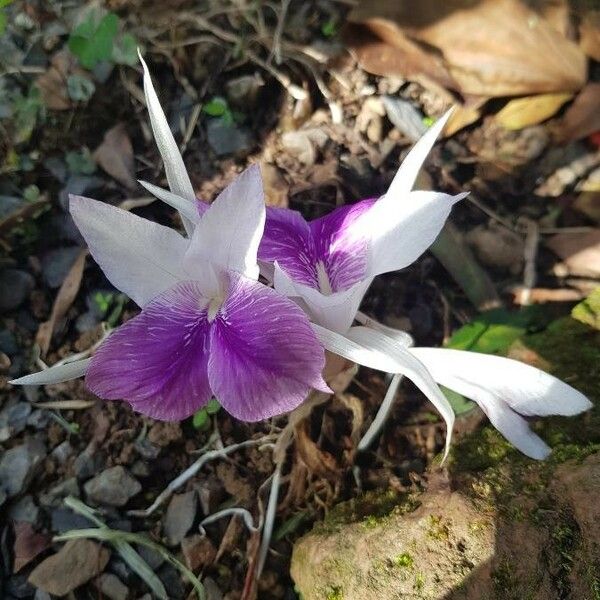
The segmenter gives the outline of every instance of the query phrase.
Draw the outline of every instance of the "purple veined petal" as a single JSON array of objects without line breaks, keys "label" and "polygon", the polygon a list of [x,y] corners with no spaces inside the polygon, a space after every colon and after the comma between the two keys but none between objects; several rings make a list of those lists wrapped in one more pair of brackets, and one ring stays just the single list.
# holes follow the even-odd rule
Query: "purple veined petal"
[{"label": "purple veined petal", "polygon": [[127,400],[136,411],[159,420],[181,420],[191,415],[208,402],[211,397],[207,368],[210,350],[209,329],[206,307],[207,303],[197,282],[184,281],[177,284],[150,302],[141,313],[117,329],[100,347],[92,359],[86,375],[86,384],[93,393],[106,400]]},{"label": "purple veined petal", "polygon": [[369,238],[371,255],[368,272],[371,277],[404,268],[416,260],[435,241],[450,213],[452,206],[466,196],[466,193],[453,196],[437,192],[412,192],[395,203],[387,203],[380,199],[358,220],[357,224]]},{"label": "purple veined petal", "polygon": [[348,289],[341,292],[336,292],[326,295],[311,287],[295,282],[276,263],[274,274],[274,286],[277,291],[285,296],[301,300],[300,304],[305,310],[312,321],[335,332],[344,333],[350,328],[361,302],[372,280],[359,281]]},{"label": "purple veined petal", "polygon": [[330,213],[309,223],[315,246],[316,256],[316,261],[323,264],[331,292],[339,292],[346,290],[366,277],[368,261],[368,249],[369,239],[357,224],[365,213],[370,210],[376,199],[366,199],[351,205],[341,206]]},{"label": "purple veined petal", "polygon": [[142,180],[138,180],[138,183],[153,195],[175,209],[184,217],[195,226],[200,221],[201,215],[197,205],[198,201],[191,202],[180,196],[169,191]]},{"label": "purple veined petal", "polygon": [[306,317],[294,303],[264,285],[232,273],[228,296],[211,326],[211,351],[208,369],[211,388],[222,406],[236,418],[246,421],[256,421],[291,411],[303,402],[311,388],[330,391],[322,378],[322,372],[325,362],[324,351],[317,339]]},{"label": "purple veined petal", "polygon": [[126,294],[142,307],[153,298],[181,280],[188,279],[182,264],[189,242],[173,230],[110,205],[90,199],[71,195],[69,205],[71,215],[89,247],[91,254],[114,286]]},{"label": "purple veined petal", "polygon": [[487,398],[490,394],[504,402],[516,412],[526,416],[562,415],[567,416],[576,415],[592,407],[591,402],[579,391],[555,377],[539,369],[513,359],[480,353],[452,349],[432,348],[414,348],[410,351],[424,363],[438,382],[478,402],[480,396]]},{"label": "purple veined petal", "polygon": [[[173,193],[184,198],[189,201],[195,201],[196,196],[181,155],[161,106],[154,88],[148,68],[138,49],[138,55],[143,68],[143,80],[146,103],[156,143],[163,161],[168,184]],[[183,223],[189,236],[194,226],[183,216]]]},{"label": "purple veined petal", "polygon": [[[184,259],[184,268],[206,286],[210,284],[206,279],[204,273],[206,264],[213,264],[218,272],[234,271],[253,279],[257,279],[259,274],[257,259],[257,252],[264,229],[265,217],[264,195],[259,165],[251,165],[226,188],[208,208],[195,228],[191,243]],[[205,288],[205,293],[210,297],[221,292],[219,290]]]},{"label": "purple veined petal", "polygon": [[47,385],[65,382],[81,377],[85,374],[90,363],[91,359],[83,359],[52,366],[42,371],[27,375],[8,382],[13,385]]},{"label": "purple veined petal", "polygon": [[299,212],[284,208],[267,208],[265,230],[259,246],[258,257],[261,262],[268,263],[278,263],[283,270],[295,281],[314,288],[318,287],[316,267],[316,253],[314,243],[309,225]]},{"label": "purple veined petal", "polygon": [[405,197],[412,190],[419,172],[424,162],[452,113],[453,109],[450,109],[432,125],[416,143],[405,158],[398,170],[385,196],[385,201],[394,203],[403,201]]}]

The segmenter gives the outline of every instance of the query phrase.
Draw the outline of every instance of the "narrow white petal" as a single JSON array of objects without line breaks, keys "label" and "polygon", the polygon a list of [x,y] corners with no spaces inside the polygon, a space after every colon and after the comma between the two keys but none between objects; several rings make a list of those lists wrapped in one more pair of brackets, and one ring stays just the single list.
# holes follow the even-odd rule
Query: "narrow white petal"
[{"label": "narrow white petal", "polygon": [[137,181],[148,191],[157,198],[179,211],[182,217],[186,218],[195,225],[200,221],[200,215],[195,205],[195,201],[192,202],[174,193],[142,180]]},{"label": "narrow white petal", "polygon": [[51,367],[45,370],[18,378],[9,382],[13,385],[38,385],[55,384],[71,380],[85,375],[86,371],[91,360],[89,358]]},{"label": "narrow white petal", "polygon": [[371,253],[368,273],[373,277],[380,274],[405,268],[423,254],[436,239],[449,216],[452,206],[467,195],[466,193],[453,196],[438,192],[419,191],[408,194],[402,198],[398,198],[393,202],[386,202],[386,198],[379,199],[365,215],[356,222],[356,227],[362,231],[370,240]]},{"label": "narrow white petal", "polygon": [[183,269],[182,261],[190,242],[173,230],[102,202],[77,196],[70,196],[70,212],[76,224],[88,245],[92,255],[112,284],[131,298],[142,307],[154,297],[180,281],[189,277]]},{"label": "narrow white petal", "polygon": [[322,326],[337,332],[345,333],[351,326],[363,297],[372,280],[357,283],[347,290],[326,295],[311,287],[294,281],[275,262],[274,279],[274,288],[283,295],[301,300],[301,305],[312,320]]},{"label": "narrow white petal", "polygon": [[414,341],[411,335],[404,331],[383,324],[373,319],[361,311],[358,311],[355,318],[360,324],[380,332],[393,339],[405,347],[410,347],[414,345]]},{"label": "narrow white petal", "polygon": [[191,243],[184,262],[186,269],[191,273],[202,271],[206,263],[211,263],[219,269],[232,270],[254,279],[258,278],[259,270],[257,262],[257,251],[263,233],[266,213],[263,188],[259,165],[252,165],[247,169],[217,197],[204,214],[199,223],[195,228]]},{"label": "narrow white petal", "polygon": [[479,353],[451,349],[429,348],[412,348],[410,351],[425,364],[437,382],[466,396],[480,403],[480,397],[487,399],[489,394],[504,402],[516,412],[526,416],[564,415],[566,416],[578,414],[593,407],[591,402],[579,391],[555,377],[539,369],[512,359]]},{"label": "narrow white petal", "polygon": [[[190,201],[195,201],[196,196],[181,155],[161,106],[153,85],[147,66],[138,49],[138,53],[144,72],[143,81],[145,98],[156,143],[162,158],[168,183],[172,192]],[[184,225],[189,235],[193,229],[190,223],[184,217]]]},{"label": "narrow white petal", "polygon": [[444,456],[446,459],[450,445],[455,416],[449,403],[423,364],[412,355],[407,348],[382,334],[364,327],[351,328],[346,337],[317,325],[313,325],[318,338],[327,349],[349,360],[367,367],[392,373],[400,373],[409,378],[434,405],[445,420],[447,427],[447,432]]},{"label": "narrow white petal", "polygon": [[426,133],[421,137],[408,154],[400,166],[385,196],[388,202],[399,202],[403,201],[406,195],[412,190],[419,172],[423,164],[452,113],[452,109],[450,109],[428,129]]}]

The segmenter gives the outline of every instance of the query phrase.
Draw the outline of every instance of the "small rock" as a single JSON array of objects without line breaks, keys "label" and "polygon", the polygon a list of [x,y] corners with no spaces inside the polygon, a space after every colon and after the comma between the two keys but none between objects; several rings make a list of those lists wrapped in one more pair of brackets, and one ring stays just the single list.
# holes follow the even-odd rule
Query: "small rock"
[{"label": "small rock", "polygon": [[46,451],[43,443],[36,439],[29,439],[25,444],[12,448],[6,452],[0,461],[0,487],[6,492],[9,497],[17,496],[25,491],[42,466],[42,462],[46,455]]},{"label": "small rock", "polygon": [[138,553],[153,571],[155,571],[163,564],[165,560],[163,555],[155,550],[146,546],[136,545],[135,548]]},{"label": "small rock", "polygon": [[247,152],[251,150],[253,145],[252,135],[249,129],[229,124],[220,118],[213,118],[208,121],[206,125],[206,131],[208,144],[218,157],[229,154],[238,154]]},{"label": "small rock", "polygon": [[31,404],[27,402],[18,402],[7,405],[0,413],[0,442],[4,442],[13,437],[25,429],[28,418],[32,410]]},{"label": "small rock", "polygon": [[29,577],[29,583],[53,595],[63,596],[92,579],[103,571],[110,557],[110,550],[90,540],[85,539],[69,540],[58,553],[46,559],[33,570]]},{"label": "small rock", "polygon": [[90,480],[83,486],[88,499],[94,503],[120,507],[125,505],[130,499],[141,491],[142,487],[140,483],[122,466],[117,466],[107,469]]},{"label": "small rock", "polygon": [[150,470],[149,466],[146,462],[141,460],[137,460],[131,467],[131,471],[133,475],[137,478],[147,478],[150,474]]},{"label": "small rock", "polygon": [[207,516],[215,512],[218,506],[223,500],[225,496],[225,492],[223,484],[220,480],[215,477],[202,478],[193,488],[197,491],[203,516]]},{"label": "small rock", "polygon": [[43,279],[50,288],[58,288],[62,283],[81,251],[81,247],[65,247],[52,250],[43,257],[41,262]]},{"label": "small rock", "polygon": [[9,597],[20,599],[29,598],[34,592],[34,588],[28,581],[26,575],[20,574],[22,575],[15,575],[8,580],[6,586],[6,592],[7,596],[3,596],[3,598]]},{"label": "small rock", "polygon": [[[27,423],[30,426],[38,430],[46,429],[50,421],[49,413],[47,410],[37,409],[32,412],[28,418]],[[23,390],[26,395],[29,392],[26,390],[31,390],[36,389],[31,386],[24,386]]]},{"label": "small rock", "polygon": [[51,451],[50,456],[60,465],[64,465],[70,456],[73,454],[74,450],[69,440],[66,440]]},{"label": "small rock", "polygon": [[184,538],[181,544],[182,550],[187,567],[194,572],[196,572],[203,567],[211,565],[215,559],[217,551],[210,539],[208,537],[195,534],[195,535]]},{"label": "small rock", "polygon": [[148,433],[148,441],[153,444],[162,448],[170,444],[171,442],[180,440],[182,436],[181,425],[177,422],[164,422],[160,421],[153,424]]},{"label": "small rock", "polygon": [[78,482],[76,478],[72,477],[55,485],[43,494],[39,496],[40,505],[47,507],[62,505],[63,499],[69,496],[80,497],[80,492]]},{"label": "small rock", "polygon": [[128,596],[129,592],[128,588],[121,581],[117,576],[109,573],[104,573],[98,577],[95,583],[97,588],[100,593],[110,600],[126,600]]},{"label": "small rock", "polygon": [[101,470],[104,465],[105,459],[102,453],[95,451],[92,447],[88,446],[75,460],[73,464],[74,473],[79,480],[85,480],[90,478],[97,474]]},{"label": "small rock", "polygon": [[246,110],[255,106],[258,99],[259,92],[265,83],[262,77],[257,73],[250,75],[245,75],[229,80],[226,85],[227,96],[232,105],[242,108]]},{"label": "small rock", "polygon": [[202,582],[204,586],[206,594],[206,600],[223,600],[223,594],[221,590],[215,581],[211,577],[206,577]]},{"label": "small rock", "polygon": [[316,159],[316,149],[324,146],[328,139],[327,135],[322,129],[316,128],[311,129],[286,132],[281,137],[281,143],[284,149],[290,154],[306,165],[311,165],[315,163]]},{"label": "small rock", "polygon": [[152,443],[146,438],[135,442],[134,447],[141,457],[147,460],[153,460],[158,457],[160,451],[160,447]]},{"label": "small rock", "polygon": [[96,525],[85,517],[74,513],[70,510],[63,508],[57,508],[51,511],[51,525],[52,531],[59,534],[67,531],[79,529],[86,529],[92,527],[96,527]]},{"label": "small rock", "polygon": [[162,582],[169,593],[169,600],[183,600],[185,593],[184,587],[178,571],[170,564],[164,564],[158,572],[157,575]]},{"label": "small rock", "polygon": [[34,279],[29,273],[16,269],[6,269],[0,273],[0,312],[7,312],[18,308],[27,298],[34,287],[35,283]]},{"label": "small rock", "polygon": [[34,600],[52,600],[51,596],[46,592],[40,589],[37,589],[34,596]]},{"label": "small rock", "polygon": [[30,495],[26,495],[14,502],[8,509],[7,513],[9,518],[14,521],[26,522],[28,523],[35,524],[38,522],[40,514],[40,509],[35,503],[33,497]]},{"label": "small rock", "polygon": [[163,528],[164,534],[169,545],[174,546],[180,543],[193,524],[197,513],[197,496],[194,490],[186,493],[174,495],[171,499],[164,519]]},{"label": "small rock", "polygon": [[51,544],[51,536],[47,534],[39,533],[35,531],[30,523],[22,522],[17,522],[14,526],[14,533],[15,537],[14,546],[14,557],[13,572],[17,573],[43,552],[49,548]]}]

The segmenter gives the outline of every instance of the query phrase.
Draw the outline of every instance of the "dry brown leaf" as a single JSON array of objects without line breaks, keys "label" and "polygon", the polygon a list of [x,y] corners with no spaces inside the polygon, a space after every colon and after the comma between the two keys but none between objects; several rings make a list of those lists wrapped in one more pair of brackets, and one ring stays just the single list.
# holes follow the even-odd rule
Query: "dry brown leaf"
[{"label": "dry brown leaf", "polygon": [[337,476],[339,474],[338,470],[338,466],[334,457],[329,453],[320,449],[316,443],[311,438],[308,431],[309,425],[309,420],[305,419],[295,427],[296,447],[301,460],[306,465],[310,472],[325,477]]},{"label": "dry brown leaf", "polygon": [[443,133],[443,137],[450,137],[462,129],[474,123],[480,119],[482,115],[482,109],[484,105],[490,98],[483,97],[456,107],[452,113],[447,123],[444,128]]},{"label": "dry brown leaf", "polygon": [[68,94],[67,81],[69,75],[77,75],[90,80],[90,74],[78,66],[76,58],[67,50],[61,50],[53,55],[50,66],[45,73],[38,76],[35,81],[35,85],[40,91],[43,100],[46,107],[53,110],[69,110],[74,104]]},{"label": "dry brown leaf", "polygon": [[585,55],[575,44],[561,35],[542,17],[517,0],[449,0],[442,4],[436,0],[425,0],[415,3],[404,0],[393,2],[385,0],[364,0],[349,14],[350,21],[363,24],[384,41],[396,48],[405,46],[407,36],[440,51],[452,80],[456,81],[462,93],[485,96],[496,96],[575,91],[583,86],[587,78],[587,65]]},{"label": "dry brown leaf", "polygon": [[584,233],[559,233],[552,237],[547,241],[547,245],[560,257],[571,275],[577,275],[585,277],[596,277],[600,275],[600,228],[596,228]]},{"label": "dry brown leaf", "polygon": [[49,320],[41,324],[36,335],[36,342],[40,348],[41,356],[45,356],[48,351],[53,332],[57,322],[65,315],[75,299],[79,290],[82,278],[87,254],[88,250],[82,250],[69,271],[63,282],[55,299]]},{"label": "dry brown leaf", "polygon": [[137,183],[134,175],[135,171],[134,166],[134,158],[132,145],[124,124],[120,123],[108,130],[101,144],[94,153],[93,157],[100,167],[116,180],[130,190],[136,189]]},{"label": "dry brown leaf", "polygon": [[573,97],[573,93],[550,93],[521,97],[510,101],[496,114],[495,118],[498,123],[505,128],[511,130],[518,130],[523,128],[541,123],[551,117],[567,102]]},{"label": "dry brown leaf", "polygon": [[583,138],[597,131],[600,131],[600,83],[596,82],[589,82],[578,95],[571,106],[566,111],[559,127],[559,136],[562,142],[572,141]]},{"label": "dry brown leaf", "polygon": [[263,163],[261,166],[261,173],[264,187],[265,201],[267,206],[276,207],[287,208],[288,204],[289,186],[279,168],[269,163]]},{"label": "dry brown leaf", "polygon": [[35,531],[30,523],[24,522],[16,522],[14,526],[15,539],[14,546],[14,559],[13,572],[17,573],[32,561],[40,554],[50,547],[51,543],[51,535],[39,533]]},{"label": "dry brown leaf", "polygon": [[353,442],[354,447],[356,447],[360,439],[360,434],[362,426],[364,422],[364,409],[361,400],[357,397],[351,394],[339,394],[335,398],[343,404],[346,408],[352,412],[352,427],[350,436]]},{"label": "dry brown leaf", "polygon": [[593,191],[583,191],[577,198],[573,204],[573,208],[582,213],[599,225],[600,225],[600,189]]}]

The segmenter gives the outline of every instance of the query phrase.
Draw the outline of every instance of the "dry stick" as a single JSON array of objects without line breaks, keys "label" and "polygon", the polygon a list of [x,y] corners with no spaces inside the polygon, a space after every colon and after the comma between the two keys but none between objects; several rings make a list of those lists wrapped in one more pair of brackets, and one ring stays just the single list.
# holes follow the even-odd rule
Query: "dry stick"
[{"label": "dry stick", "polygon": [[536,259],[540,236],[538,223],[530,219],[526,219],[526,224],[527,228],[524,249],[524,261],[523,288],[521,295],[520,304],[524,306],[529,305],[531,301],[531,295],[532,289],[535,285],[536,281]]},{"label": "dry stick", "polygon": [[270,65],[274,57],[276,64],[280,65],[282,61],[281,50],[281,41],[288,9],[289,8],[290,0],[281,0],[281,6],[279,16],[273,37],[272,49],[267,60]]}]

